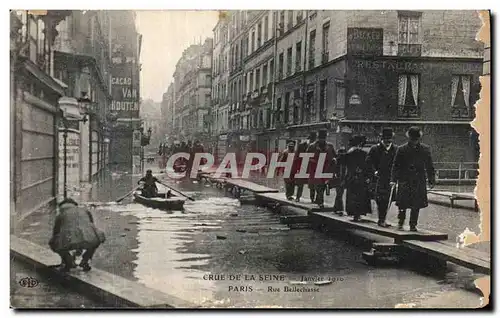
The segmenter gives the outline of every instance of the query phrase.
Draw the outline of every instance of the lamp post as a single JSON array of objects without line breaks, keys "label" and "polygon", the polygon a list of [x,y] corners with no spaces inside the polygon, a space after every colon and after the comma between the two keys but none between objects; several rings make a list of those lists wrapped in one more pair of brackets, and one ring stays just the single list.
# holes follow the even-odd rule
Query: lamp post
[{"label": "lamp post", "polygon": [[63,192],[63,196],[65,200],[67,197],[67,140],[68,132],[67,134],[68,129],[67,124],[67,120],[64,115],[64,113],[61,109],[62,114],[63,126],[64,126],[63,137],[63,142],[64,146],[63,153],[63,187],[64,185]]}]

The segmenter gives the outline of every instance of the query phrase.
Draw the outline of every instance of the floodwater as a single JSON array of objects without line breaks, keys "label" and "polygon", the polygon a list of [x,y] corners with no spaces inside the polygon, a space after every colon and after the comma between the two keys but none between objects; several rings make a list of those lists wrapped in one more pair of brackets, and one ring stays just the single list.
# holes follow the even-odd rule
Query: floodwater
[{"label": "floodwater", "polygon": [[[108,211],[122,218],[135,218],[137,244],[129,248],[134,256],[133,276],[140,283],[205,307],[266,307],[393,308],[405,304],[411,307],[425,307],[432,303],[451,308],[460,307],[472,308],[480,306],[480,296],[464,290],[456,278],[424,276],[408,269],[398,268],[376,268],[365,264],[360,254],[366,249],[309,229],[290,229],[278,221],[280,216],[267,209],[250,205],[241,205],[238,200],[225,196],[223,191],[201,183],[167,181],[172,185],[195,198],[194,202],[187,201],[184,211],[164,211],[148,208],[128,200],[121,204],[100,205],[97,209]],[[139,176],[112,174],[100,182],[99,186],[80,198],[88,202],[106,202],[114,200],[131,190]],[[333,282],[325,285],[314,285],[317,280]],[[296,283],[302,280],[306,283]]]}]

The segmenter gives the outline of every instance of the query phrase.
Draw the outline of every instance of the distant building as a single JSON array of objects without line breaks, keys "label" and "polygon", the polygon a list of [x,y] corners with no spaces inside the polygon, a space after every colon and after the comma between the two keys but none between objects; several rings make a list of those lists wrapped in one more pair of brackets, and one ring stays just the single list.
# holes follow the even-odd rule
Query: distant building
[{"label": "distant building", "polygon": [[149,133],[151,130],[151,137],[149,142],[148,149],[145,149],[146,152],[155,152],[159,144],[164,141],[164,135],[162,135],[163,125],[161,110],[161,103],[157,103],[150,99],[142,101],[140,108],[140,117],[142,121],[143,125],[144,133]]},{"label": "distant building", "polygon": [[185,50],[177,64],[174,74],[174,113],[175,111],[174,124],[175,138],[181,140],[199,140],[205,143],[210,142],[210,138],[211,120],[210,116],[211,104],[211,83],[213,40],[207,38],[203,44],[192,45]]},{"label": "distant building", "polygon": [[161,119],[162,125],[161,129],[162,129],[160,133],[162,137],[162,142],[167,142],[172,143],[172,137],[174,134],[174,122],[175,114],[174,109],[175,111],[174,104],[174,85],[175,84],[171,83],[166,91],[163,95],[161,105]]}]

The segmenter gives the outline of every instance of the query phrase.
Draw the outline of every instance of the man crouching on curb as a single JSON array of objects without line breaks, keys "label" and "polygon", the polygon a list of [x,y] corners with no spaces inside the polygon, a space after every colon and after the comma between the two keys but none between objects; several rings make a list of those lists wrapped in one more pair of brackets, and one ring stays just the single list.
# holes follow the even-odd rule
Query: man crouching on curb
[{"label": "man crouching on curb", "polygon": [[67,198],[62,201],[59,205],[59,212],[56,217],[52,237],[49,242],[50,249],[60,255],[62,262],[58,269],[63,272],[67,272],[72,268],[76,268],[75,258],[69,253],[74,250],[85,250],[82,256],[82,259],[79,265],[84,271],[90,271],[91,267],[89,263],[99,245],[105,241],[105,237],[104,233],[95,227],[93,217],[89,210],[78,205],[73,199]]}]

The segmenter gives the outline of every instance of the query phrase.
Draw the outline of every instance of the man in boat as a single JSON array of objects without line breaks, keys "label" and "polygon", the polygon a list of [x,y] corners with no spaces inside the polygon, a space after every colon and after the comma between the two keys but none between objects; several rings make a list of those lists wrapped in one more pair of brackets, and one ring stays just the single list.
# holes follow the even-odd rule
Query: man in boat
[{"label": "man in boat", "polygon": [[149,198],[156,197],[158,193],[158,189],[156,183],[159,182],[157,178],[152,175],[152,171],[151,170],[147,170],[146,172],[146,176],[145,176],[138,181],[139,185],[141,182],[143,183],[142,194],[145,197]]}]

